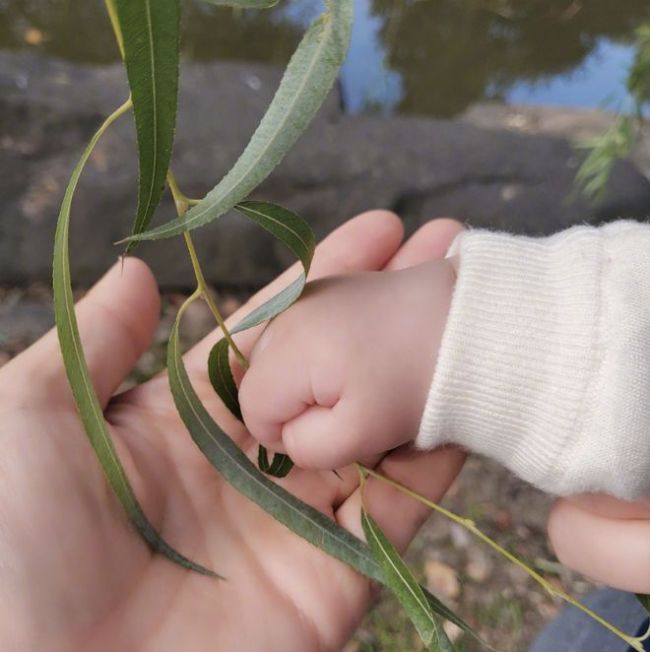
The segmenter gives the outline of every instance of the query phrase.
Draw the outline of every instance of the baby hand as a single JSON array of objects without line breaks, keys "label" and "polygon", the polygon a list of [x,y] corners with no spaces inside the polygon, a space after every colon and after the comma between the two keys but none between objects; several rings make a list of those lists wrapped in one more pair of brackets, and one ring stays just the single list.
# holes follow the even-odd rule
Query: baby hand
[{"label": "baby hand", "polygon": [[239,396],[244,420],[251,434],[262,444],[272,450],[286,452],[299,467],[330,469],[343,466],[392,449],[413,439],[416,435],[433,373],[452,293],[455,276],[451,261],[442,260],[399,271],[362,273],[323,279],[307,285],[303,298],[268,326],[251,354],[250,365],[241,383]]}]

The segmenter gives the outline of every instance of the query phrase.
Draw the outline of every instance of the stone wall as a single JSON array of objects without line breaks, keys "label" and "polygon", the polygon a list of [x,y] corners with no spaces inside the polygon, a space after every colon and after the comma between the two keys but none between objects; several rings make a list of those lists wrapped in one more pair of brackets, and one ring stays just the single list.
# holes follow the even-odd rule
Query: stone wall
[{"label": "stone wall", "polygon": [[[571,193],[579,157],[569,140],[585,114],[573,112],[573,122],[546,132],[512,123],[518,109],[481,106],[455,122],[413,117],[350,116],[342,113],[339,95],[334,92],[311,127],[275,173],[259,189],[256,196],[286,205],[308,219],[320,237],[352,215],[373,207],[391,208],[402,216],[410,232],[433,216],[453,215],[472,223],[534,234],[551,232],[576,222],[609,220],[622,216],[645,218],[650,214],[650,183],[630,160],[617,165],[605,200],[596,207]],[[0,52],[0,285],[49,282],[52,239],[59,204],[69,175],[85,143],[101,121],[127,94],[121,66],[85,67],[27,55]],[[224,175],[242,150],[268,104],[282,73],[275,67],[232,63],[184,63],[173,166],[184,190],[189,196],[202,196]],[[111,243],[128,234],[135,207],[137,181],[136,152],[131,116],[126,116],[107,133],[90,160],[73,205],[72,246],[73,280],[82,287],[91,284],[120,253]],[[236,216],[226,216],[195,234],[208,279],[217,286],[253,287],[264,283],[292,260],[268,235]],[[187,288],[193,281],[180,241],[163,241],[142,246],[141,254],[152,264],[163,287]],[[175,214],[167,196],[156,218],[162,222]]]}]

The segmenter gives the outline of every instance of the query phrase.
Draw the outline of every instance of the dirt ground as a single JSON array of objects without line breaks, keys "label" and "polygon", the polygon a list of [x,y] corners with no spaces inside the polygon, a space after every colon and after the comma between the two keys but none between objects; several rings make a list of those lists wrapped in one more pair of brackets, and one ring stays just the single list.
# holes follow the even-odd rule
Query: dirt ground
[{"label": "dirt ground", "polygon": [[[408,559],[422,581],[439,597],[466,619],[493,648],[502,652],[524,652],[537,632],[561,608],[558,600],[551,597],[521,570],[499,557],[462,528],[435,514],[424,527],[408,552]],[[489,461],[471,458],[444,501],[445,506],[474,520],[479,528],[562,589],[578,597],[590,591],[593,585],[558,564],[546,541],[545,528],[550,499]],[[41,335],[52,323],[51,294],[47,288],[36,286],[25,290],[0,287],[0,367]],[[423,650],[413,629],[390,596],[383,594],[344,652],[407,652]],[[141,359],[130,382],[140,382],[161,368],[170,326],[183,296],[171,294],[164,297],[161,323],[152,348]],[[201,302],[192,305],[185,318],[183,332],[187,344],[197,340],[212,327],[211,316]],[[461,634],[455,626],[446,623],[450,636],[455,639],[459,650],[468,652],[482,649],[476,642]],[[242,296],[227,294],[219,299],[224,312],[229,313],[240,305]]]}]

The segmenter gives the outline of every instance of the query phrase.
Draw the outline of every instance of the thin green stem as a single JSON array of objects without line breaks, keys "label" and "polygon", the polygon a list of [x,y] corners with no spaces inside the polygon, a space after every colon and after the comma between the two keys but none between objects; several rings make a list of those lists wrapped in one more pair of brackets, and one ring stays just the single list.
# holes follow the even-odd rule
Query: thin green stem
[{"label": "thin green stem", "polygon": [[501,555],[523,570],[538,583],[549,593],[567,602],[580,610],[614,634],[623,640],[635,650],[643,652],[643,638],[630,636],[610,623],[593,611],[550,583],[546,579],[492,539],[480,530],[472,520],[461,516],[428,499],[398,482],[358,463],[358,468],[364,473],[393,487],[402,493],[411,497],[466,529]]},{"label": "thin green stem", "polygon": [[185,300],[178,310],[177,319],[179,323],[189,305],[202,296],[199,288],[197,287],[193,293],[188,297]]},{"label": "thin green stem", "polygon": [[[184,238],[197,282],[197,289],[205,300],[223,333],[229,345],[239,362],[245,369],[249,366],[246,358],[235,343],[225,323],[203,274],[196,250],[189,232],[184,232]],[[180,189],[171,168],[167,171],[167,181],[173,196],[178,216],[182,216],[188,209],[190,205],[194,205],[201,200],[189,199]],[[125,55],[123,38],[115,4],[115,0],[105,0],[107,10],[122,59],[124,59]],[[129,109],[132,101],[129,99]]]},{"label": "thin green stem", "polygon": [[167,183],[170,189],[176,208],[177,213],[179,217],[187,211],[189,204],[187,198],[180,189],[174,174],[170,168],[167,173]]},{"label": "thin green stem", "polygon": [[189,206],[196,205],[201,200],[188,198],[180,189],[180,188],[174,174],[170,169],[167,176],[167,182],[169,186],[177,208],[177,212],[181,214],[188,210]]},{"label": "thin green stem", "polygon": [[[183,234],[197,283],[197,289],[205,300],[223,333],[224,337],[235,355],[237,359],[244,369],[248,368],[248,361],[244,355],[236,345],[222,315],[219,310],[213,295],[205,279],[191,235],[187,230]],[[187,211],[189,202],[185,195],[180,190],[176,179],[170,167],[167,174],[167,181],[173,197],[179,218]]]}]

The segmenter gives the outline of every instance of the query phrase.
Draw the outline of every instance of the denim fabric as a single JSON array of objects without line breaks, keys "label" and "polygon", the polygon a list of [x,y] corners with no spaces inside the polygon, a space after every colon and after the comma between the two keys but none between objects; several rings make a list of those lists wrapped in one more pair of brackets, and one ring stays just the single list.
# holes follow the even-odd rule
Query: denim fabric
[{"label": "denim fabric", "polygon": [[[624,642],[574,607],[568,606],[561,611],[559,615],[544,628],[530,648],[528,652],[629,652],[630,648]],[[625,632],[643,634],[648,629],[648,615],[634,595],[611,589],[602,589],[591,594],[583,601],[589,607]],[[646,641],[646,650],[650,651],[650,641]]]}]

